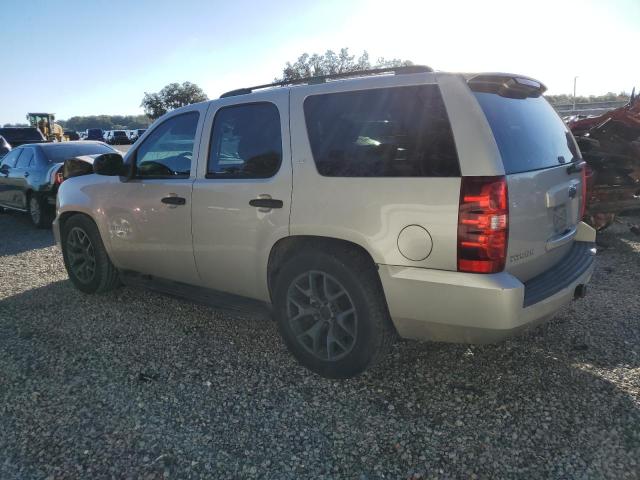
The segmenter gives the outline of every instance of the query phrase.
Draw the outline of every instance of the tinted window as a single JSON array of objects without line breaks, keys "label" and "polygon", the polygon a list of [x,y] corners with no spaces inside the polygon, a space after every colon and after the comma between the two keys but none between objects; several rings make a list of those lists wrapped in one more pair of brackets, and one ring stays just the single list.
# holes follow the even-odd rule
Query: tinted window
[{"label": "tinted window", "polygon": [[282,157],[282,141],[279,111],[276,106],[270,103],[256,103],[223,108],[218,111],[215,118],[211,138],[207,178],[267,178],[273,176],[279,169]]},{"label": "tinted window", "polygon": [[565,162],[570,162],[578,155],[572,135],[551,106],[543,97],[519,99],[504,97],[493,93],[473,92],[477,99],[491,127],[503,161],[506,174],[516,173],[557,166]]},{"label": "tinted window", "polygon": [[32,162],[34,155],[33,150],[30,148],[24,148],[22,153],[19,158],[16,164],[16,168],[26,168],[30,166]]},{"label": "tinted window", "polygon": [[56,163],[61,163],[68,159],[84,155],[90,155],[108,153],[113,153],[115,150],[103,144],[86,144],[72,143],[47,144],[46,146],[41,147],[49,162]]},{"label": "tinted window", "polygon": [[23,151],[23,149],[17,149],[10,152],[3,158],[2,163],[3,167],[5,165],[9,167],[15,167],[18,159],[20,155]]},{"label": "tinted window", "polygon": [[456,149],[446,111],[438,87],[434,85],[390,88],[311,96],[305,100],[304,109],[310,143],[315,162],[319,173],[326,176],[362,177],[444,177],[460,175]]},{"label": "tinted window", "polygon": [[197,126],[199,116],[198,112],[189,112],[168,119],[154,129],[136,151],[136,172],[139,177],[168,178],[185,178],[189,176]]}]

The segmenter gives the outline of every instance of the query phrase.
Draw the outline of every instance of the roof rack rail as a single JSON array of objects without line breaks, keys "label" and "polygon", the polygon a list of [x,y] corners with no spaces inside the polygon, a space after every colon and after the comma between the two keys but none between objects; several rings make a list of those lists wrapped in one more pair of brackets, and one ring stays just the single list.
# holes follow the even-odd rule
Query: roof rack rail
[{"label": "roof rack rail", "polygon": [[425,73],[433,72],[433,68],[423,65],[413,65],[409,66],[405,66],[381,68],[325,75],[287,81],[275,82],[251,87],[236,89],[222,94],[219,98],[225,98],[240,95],[251,94],[253,91],[273,87],[280,87],[304,84],[313,84],[324,83],[329,80],[378,75],[388,73],[393,73],[397,75],[402,74]]}]

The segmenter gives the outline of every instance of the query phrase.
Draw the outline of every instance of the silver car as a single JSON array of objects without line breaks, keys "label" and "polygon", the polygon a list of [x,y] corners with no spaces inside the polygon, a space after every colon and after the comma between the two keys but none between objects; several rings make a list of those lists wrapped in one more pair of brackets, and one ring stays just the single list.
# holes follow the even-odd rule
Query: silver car
[{"label": "silver car", "polygon": [[104,293],[122,282],[140,284],[229,308],[269,308],[289,349],[303,365],[323,376],[341,378],[357,375],[381,358],[395,337],[456,342],[495,342],[549,318],[571,300],[584,294],[594,267],[594,230],[582,222],[585,195],[584,164],[571,134],[542,95],[545,85],[528,77],[498,73],[469,75],[435,72],[427,67],[406,67],[300,81],[284,86],[262,86],[229,92],[219,99],[177,109],[158,119],[123,158],[113,153],[96,158],[92,174],[66,180],[60,188],[54,229],[71,282],[84,293]]}]

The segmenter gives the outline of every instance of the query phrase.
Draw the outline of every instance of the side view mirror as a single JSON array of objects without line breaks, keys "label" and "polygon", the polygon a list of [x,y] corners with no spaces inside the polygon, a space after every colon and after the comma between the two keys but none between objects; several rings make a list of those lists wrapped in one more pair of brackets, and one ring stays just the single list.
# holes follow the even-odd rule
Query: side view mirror
[{"label": "side view mirror", "polygon": [[108,176],[120,176],[126,174],[123,158],[121,155],[114,153],[106,153],[95,158],[93,164],[93,170],[96,174]]}]

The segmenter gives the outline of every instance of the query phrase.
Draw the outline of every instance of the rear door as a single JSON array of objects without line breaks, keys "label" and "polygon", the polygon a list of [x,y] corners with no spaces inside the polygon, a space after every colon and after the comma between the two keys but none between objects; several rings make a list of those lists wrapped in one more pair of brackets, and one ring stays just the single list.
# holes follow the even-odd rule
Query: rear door
[{"label": "rear door", "polygon": [[207,116],[201,148],[203,161],[198,165],[198,176],[193,187],[193,232],[194,254],[198,270],[204,286],[217,290],[262,300],[268,300],[267,279],[267,268],[269,253],[276,242],[289,234],[292,179],[289,133],[289,97],[287,89],[283,88],[244,97],[233,97],[213,102]]},{"label": "rear door", "polygon": [[32,148],[27,147],[23,147],[23,151],[18,160],[14,172],[14,177],[15,188],[14,195],[16,206],[26,209],[28,208],[27,193],[30,189],[32,182],[31,176],[35,175],[37,177],[38,172],[31,168],[34,161],[34,152]]},{"label": "rear door", "polygon": [[501,156],[507,180],[509,199],[509,234],[506,270],[525,281],[548,269],[564,257],[572,246],[580,216],[582,193],[581,159],[572,135],[554,110],[542,96],[506,95],[485,91],[473,92],[489,123]]}]

